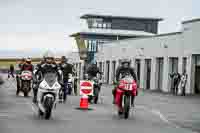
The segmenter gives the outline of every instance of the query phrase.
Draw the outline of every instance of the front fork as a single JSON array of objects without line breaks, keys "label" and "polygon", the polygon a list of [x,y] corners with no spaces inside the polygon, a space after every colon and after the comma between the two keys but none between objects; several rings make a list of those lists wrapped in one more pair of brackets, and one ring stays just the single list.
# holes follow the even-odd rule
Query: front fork
[{"label": "front fork", "polygon": [[124,98],[126,97],[130,97],[128,99],[131,101],[129,103],[131,104],[128,106],[132,106],[130,105],[134,104],[134,96],[131,95],[130,92],[125,92],[121,90],[116,90],[115,97],[115,103],[118,107],[120,111],[123,111],[124,105]]}]

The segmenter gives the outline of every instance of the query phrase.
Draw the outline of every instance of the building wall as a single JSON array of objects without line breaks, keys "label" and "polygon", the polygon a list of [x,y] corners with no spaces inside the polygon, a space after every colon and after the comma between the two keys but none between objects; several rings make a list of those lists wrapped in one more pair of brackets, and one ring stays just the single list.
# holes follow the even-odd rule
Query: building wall
[{"label": "building wall", "polygon": [[[150,59],[151,61],[150,90],[159,89],[164,92],[170,92],[171,86],[171,80],[168,75],[173,71],[177,71],[181,74],[185,68],[188,75],[188,79],[186,89],[186,93],[192,94],[196,91],[196,86],[200,86],[200,85],[196,85],[195,81],[199,79],[199,77],[195,78],[195,75],[198,75],[196,67],[199,66],[200,58],[196,57],[200,55],[200,36],[199,38],[200,32],[200,21],[195,21],[197,22],[192,22],[183,24],[183,28],[182,32],[166,34],[164,35],[159,35],[152,37],[141,38],[135,39],[130,39],[117,41],[110,43],[104,44],[102,50],[98,52],[96,56],[97,62],[104,62],[104,68],[102,68],[104,71],[104,82],[106,83],[108,78],[109,79],[108,83],[112,83],[113,77],[113,70],[112,63],[110,66],[109,75],[105,74],[106,68],[106,63],[107,61],[111,62],[116,61],[116,69],[119,65],[118,60],[122,58],[129,58],[132,62],[132,66],[139,70],[140,69],[139,73],[140,77],[140,87],[145,89],[146,85],[146,79],[147,79],[145,71],[146,67],[145,59]],[[138,58],[140,61],[140,68],[136,67],[136,61]],[[186,66],[184,66],[184,59],[186,59]],[[158,71],[159,69],[161,72],[159,75]],[[159,76],[162,76],[159,80]]]},{"label": "building wall", "polygon": [[200,52],[200,35],[199,37],[200,29],[200,21],[192,23],[189,23],[183,24],[183,29],[184,33],[183,36],[184,40],[183,43],[185,51],[184,52],[185,55],[190,55],[190,54],[195,52],[198,53]]},{"label": "building wall", "polygon": [[[117,41],[113,43],[105,44],[103,48],[104,58],[109,58],[112,56],[117,58],[126,57],[132,57],[139,58],[142,51],[144,57],[161,57],[169,55],[172,57],[177,57],[181,55],[183,49],[181,49],[181,34],[173,34],[175,35],[163,36],[153,37],[137,39],[133,39],[122,41]],[[164,48],[165,45],[169,47],[168,48]],[[143,50],[141,49],[142,47],[143,49]]]}]

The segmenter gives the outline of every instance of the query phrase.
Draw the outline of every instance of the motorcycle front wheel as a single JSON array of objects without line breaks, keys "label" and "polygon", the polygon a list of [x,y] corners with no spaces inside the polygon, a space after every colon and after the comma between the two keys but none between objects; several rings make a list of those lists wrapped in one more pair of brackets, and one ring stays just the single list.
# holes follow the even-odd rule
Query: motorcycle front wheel
[{"label": "motorcycle front wheel", "polygon": [[44,105],[45,103],[45,116],[44,116],[46,120],[50,119],[53,105],[53,99],[52,98],[48,98],[46,99]]},{"label": "motorcycle front wheel", "polygon": [[22,83],[22,88],[24,95],[24,97],[28,97],[29,89],[29,84],[30,86],[29,81],[22,81],[23,85]]},{"label": "motorcycle front wheel", "polygon": [[95,91],[94,94],[95,92],[94,96],[95,94],[94,99],[94,103],[97,104],[98,103],[99,95],[99,88],[97,87],[93,90]]},{"label": "motorcycle front wheel", "polygon": [[130,107],[130,96],[124,96],[124,118],[127,119],[128,119],[129,115]]}]

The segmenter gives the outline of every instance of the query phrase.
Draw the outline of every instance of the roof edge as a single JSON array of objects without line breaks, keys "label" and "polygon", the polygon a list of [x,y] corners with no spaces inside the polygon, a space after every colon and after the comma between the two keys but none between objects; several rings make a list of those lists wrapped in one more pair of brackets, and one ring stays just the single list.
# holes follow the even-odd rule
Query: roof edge
[{"label": "roof edge", "polygon": [[184,24],[196,22],[200,21],[200,18],[195,18],[197,19],[194,19],[182,21],[182,24]]},{"label": "roof edge", "polygon": [[160,37],[164,36],[173,35],[182,34],[182,32],[173,32],[169,33],[165,33],[151,36],[147,36],[134,38],[130,38],[121,40],[116,40],[109,42],[103,44],[108,44],[109,46],[110,43],[117,42],[125,41],[134,40],[146,39]]},{"label": "roof edge", "polygon": [[153,18],[149,17],[136,17],[126,16],[122,16],[108,15],[93,14],[85,14],[79,17],[82,19],[86,19],[90,17],[97,18],[115,18],[130,19],[137,19],[148,20],[161,21],[165,19],[161,18],[155,18],[151,17]]}]

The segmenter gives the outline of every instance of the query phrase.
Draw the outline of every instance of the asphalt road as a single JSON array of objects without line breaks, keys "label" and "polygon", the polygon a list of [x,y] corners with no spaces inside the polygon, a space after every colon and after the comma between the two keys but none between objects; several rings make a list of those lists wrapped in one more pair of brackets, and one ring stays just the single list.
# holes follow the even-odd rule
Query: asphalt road
[{"label": "asphalt road", "polygon": [[[142,133],[194,133],[189,129],[182,128],[167,120],[163,114],[158,111],[148,107],[148,103],[146,105],[142,104],[142,96],[138,96],[136,103],[136,109],[132,110],[130,118],[127,120],[118,117],[116,109],[112,104],[111,87],[103,86],[101,96],[102,94],[101,102],[97,105],[89,105],[94,110],[88,111],[82,111],[74,109],[79,106],[79,96],[70,96],[66,104],[58,104],[56,108],[53,113],[53,117],[49,120],[44,120],[38,117],[37,113],[37,109],[31,103],[33,97],[25,98],[22,96],[16,96],[15,93],[16,89],[16,85],[15,81],[10,79],[0,86],[0,133],[59,133],[63,132],[74,133],[111,133],[109,132],[118,133],[124,133],[122,132],[131,133],[135,132]],[[149,104],[152,104],[150,100]]]}]

